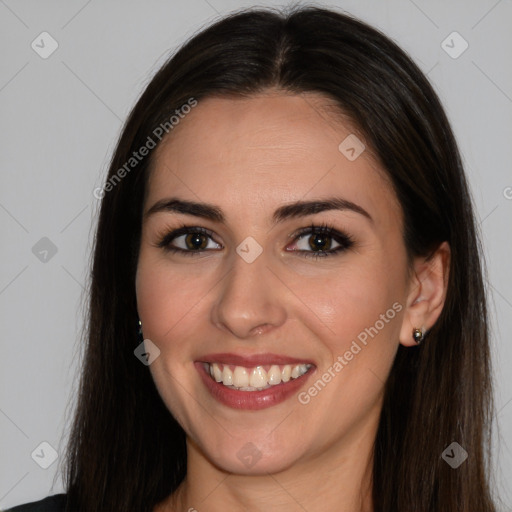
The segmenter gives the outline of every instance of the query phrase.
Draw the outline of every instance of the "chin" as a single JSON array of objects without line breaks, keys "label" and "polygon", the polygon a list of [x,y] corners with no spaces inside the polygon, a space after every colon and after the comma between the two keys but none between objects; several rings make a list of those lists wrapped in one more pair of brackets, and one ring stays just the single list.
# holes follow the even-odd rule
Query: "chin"
[{"label": "chin", "polygon": [[[204,450],[204,454],[210,461],[214,465],[226,472],[243,475],[264,475],[277,473],[284,471],[297,464],[303,455],[304,441],[292,443],[288,437],[288,443],[278,440],[269,443],[265,433],[259,437],[257,435],[251,436],[241,436],[237,439],[231,438],[227,439],[225,445],[217,442],[214,449],[209,446]],[[301,447],[300,453],[296,447]],[[211,445],[211,438],[208,443]]]}]

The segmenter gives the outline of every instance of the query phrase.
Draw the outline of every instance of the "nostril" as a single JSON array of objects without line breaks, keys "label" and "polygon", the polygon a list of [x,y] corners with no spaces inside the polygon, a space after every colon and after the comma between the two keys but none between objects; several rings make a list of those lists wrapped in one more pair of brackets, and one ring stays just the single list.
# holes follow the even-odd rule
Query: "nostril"
[{"label": "nostril", "polygon": [[267,331],[270,326],[267,324],[263,325],[265,326],[261,326],[254,328],[252,334],[259,335],[263,334],[266,330]]}]

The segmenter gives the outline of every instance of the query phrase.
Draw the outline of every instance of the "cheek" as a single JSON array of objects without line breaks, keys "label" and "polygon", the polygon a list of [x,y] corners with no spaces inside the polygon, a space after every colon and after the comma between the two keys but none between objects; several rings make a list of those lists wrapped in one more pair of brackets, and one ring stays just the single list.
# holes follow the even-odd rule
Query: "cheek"
[{"label": "cheek", "polygon": [[300,403],[314,410],[319,422],[329,426],[325,427],[325,433],[333,436],[351,428],[351,424],[376,407],[399,345],[398,338],[404,308],[401,302],[401,281],[398,277],[399,267],[385,274],[375,261],[357,267],[351,265],[332,274],[329,278],[309,282],[303,293],[307,293],[307,305],[317,314],[316,333],[323,346],[323,355],[316,376],[298,398]]},{"label": "cheek", "polygon": [[180,272],[176,269],[170,270],[169,266],[165,261],[147,258],[141,255],[137,272],[136,284],[137,306],[145,337],[150,339],[162,349],[167,347],[166,340],[173,340],[172,346],[177,348],[181,339],[188,339],[183,329],[192,322],[201,300],[209,290],[202,279],[191,279],[186,270]]},{"label": "cheek", "polygon": [[[201,280],[191,279],[189,274],[170,269],[168,263],[153,257],[145,258],[141,251],[136,280],[137,305],[145,339],[150,339],[160,350],[160,354],[149,367],[152,377],[162,399],[175,418],[183,426],[192,422],[185,403],[190,394],[196,395],[198,391],[193,391],[192,385],[188,380],[193,373],[190,358],[190,347],[194,345],[193,341],[202,337],[198,331],[200,316],[204,318],[204,311],[200,312],[200,298],[207,294],[208,288],[201,285]],[[185,387],[188,391],[184,394]]]},{"label": "cheek", "polygon": [[307,287],[303,291],[306,303],[316,314],[320,323],[329,328],[330,346],[338,352],[359,335],[364,342],[365,333],[369,330],[376,336],[375,327],[380,339],[384,333],[391,336],[394,332],[398,332],[398,314],[402,307],[396,304],[401,300],[402,292],[400,281],[389,268],[384,273],[373,261],[366,266],[348,266],[332,273],[324,279],[308,280]]}]

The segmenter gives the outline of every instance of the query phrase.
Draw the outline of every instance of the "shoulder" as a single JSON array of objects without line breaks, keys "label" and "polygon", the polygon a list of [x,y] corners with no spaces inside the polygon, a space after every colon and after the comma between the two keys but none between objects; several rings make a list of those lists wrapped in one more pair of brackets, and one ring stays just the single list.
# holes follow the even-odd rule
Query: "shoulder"
[{"label": "shoulder", "polygon": [[66,494],[56,494],[58,495],[49,496],[41,500],[23,504],[14,507],[6,510],[5,512],[64,512],[66,503]]}]

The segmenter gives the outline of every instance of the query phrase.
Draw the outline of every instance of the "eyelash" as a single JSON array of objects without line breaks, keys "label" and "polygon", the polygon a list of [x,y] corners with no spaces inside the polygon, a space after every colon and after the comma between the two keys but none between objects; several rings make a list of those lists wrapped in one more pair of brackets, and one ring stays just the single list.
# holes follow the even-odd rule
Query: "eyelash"
[{"label": "eyelash", "polygon": [[[354,241],[351,236],[343,233],[337,230],[331,225],[323,223],[319,225],[312,224],[308,227],[302,228],[291,236],[294,240],[299,239],[307,235],[321,234],[326,235],[334,239],[340,245],[334,249],[326,251],[312,251],[294,250],[304,257],[317,259],[320,258],[333,256],[348,249],[354,245]],[[195,256],[210,249],[194,250],[186,250],[170,245],[173,240],[180,235],[189,234],[199,234],[207,236],[213,239],[213,232],[205,228],[196,226],[182,225],[180,228],[160,234],[156,246],[163,249],[167,252],[178,253],[188,256]]]}]

